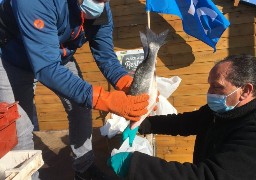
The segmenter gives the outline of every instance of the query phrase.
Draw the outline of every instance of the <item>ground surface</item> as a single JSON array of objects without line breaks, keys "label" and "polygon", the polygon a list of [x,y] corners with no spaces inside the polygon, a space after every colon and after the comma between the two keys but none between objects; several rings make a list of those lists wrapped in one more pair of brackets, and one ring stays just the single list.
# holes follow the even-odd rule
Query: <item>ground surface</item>
[{"label": "ground surface", "polygon": [[[74,175],[73,168],[72,170],[72,165],[71,150],[68,144],[69,144],[68,135],[68,131],[65,130],[61,131],[39,131],[34,133],[35,149],[42,150],[43,159],[45,163],[43,167],[39,169],[40,175],[41,180],[72,180]],[[118,179],[113,172],[107,165],[106,163],[112,149],[119,146],[120,138],[121,137],[117,137],[113,139],[109,140],[105,137],[102,137],[100,134],[99,128],[95,128],[93,132],[93,147],[95,156],[96,164],[106,173],[111,176],[111,179],[116,180]]]}]

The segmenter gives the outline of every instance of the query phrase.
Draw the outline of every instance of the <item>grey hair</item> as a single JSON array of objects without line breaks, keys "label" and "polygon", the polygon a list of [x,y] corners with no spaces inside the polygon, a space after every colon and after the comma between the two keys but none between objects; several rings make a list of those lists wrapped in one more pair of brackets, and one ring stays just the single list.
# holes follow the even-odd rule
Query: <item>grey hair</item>
[{"label": "grey hair", "polygon": [[231,65],[228,71],[229,71],[227,76],[226,79],[227,80],[235,86],[238,87],[240,87],[246,84],[246,83],[250,83],[252,84],[254,88],[252,93],[253,93],[254,96],[256,96],[256,57],[252,56],[253,55],[242,54],[240,55],[233,55],[229,56],[218,62],[217,62],[215,66],[226,62],[230,62],[232,64]]}]

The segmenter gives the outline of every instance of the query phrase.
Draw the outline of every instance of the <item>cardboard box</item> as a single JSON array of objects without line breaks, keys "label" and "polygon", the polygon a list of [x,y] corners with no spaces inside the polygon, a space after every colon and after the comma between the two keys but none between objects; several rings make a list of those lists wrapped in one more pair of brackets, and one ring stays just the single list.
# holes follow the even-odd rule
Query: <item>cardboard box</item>
[{"label": "cardboard box", "polygon": [[0,102],[0,158],[1,158],[14,147],[18,142],[16,131],[16,121],[20,116],[18,112],[18,105],[17,107],[18,102],[12,103],[14,104],[9,104],[4,102]]}]

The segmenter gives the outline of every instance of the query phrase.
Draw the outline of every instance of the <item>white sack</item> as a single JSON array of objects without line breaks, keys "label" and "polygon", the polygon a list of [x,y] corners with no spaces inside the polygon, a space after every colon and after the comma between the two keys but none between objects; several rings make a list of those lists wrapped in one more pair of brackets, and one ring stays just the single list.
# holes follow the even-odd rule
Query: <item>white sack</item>
[{"label": "white sack", "polygon": [[129,142],[129,138],[126,139],[123,143],[119,149],[113,149],[111,153],[111,157],[112,156],[118,153],[123,152],[132,152],[136,151],[147,154],[151,156],[153,155],[153,151],[152,147],[149,142],[146,138],[143,138],[139,136],[136,136],[133,142],[132,147],[130,147]]},{"label": "white sack", "polygon": [[[177,111],[167,99],[178,87],[182,79],[177,76],[176,76],[169,78],[161,77],[157,77],[157,88],[160,94],[159,96],[159,100],[157,104],[158,109],[150,114],[151,116],[158,115],[177,114]],[[104,136],[108,136],[108,138],[111,138],[117,134],[124,131],[124,129],[128,126],[130,122],[125,120],[125,118],[119,116],[112,113],[110,119],[107,119],[106,124],[100,128],[101,135]]]}]

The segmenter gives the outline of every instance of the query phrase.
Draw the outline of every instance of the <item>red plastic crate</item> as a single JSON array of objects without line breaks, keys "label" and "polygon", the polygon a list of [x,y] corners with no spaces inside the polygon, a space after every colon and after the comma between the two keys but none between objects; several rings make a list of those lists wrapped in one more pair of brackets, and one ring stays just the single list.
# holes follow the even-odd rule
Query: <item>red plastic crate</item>
[{"label": "red plastic crate", "polygon": [[18,141],[16,131],[16,121],[20,116],[18,112],[18,105],[17,107],[18,102],[12,103],[14,104],[9,104],[5,102],[0,102],[0,158],[2,157],[8,152],[16,145]]}]

